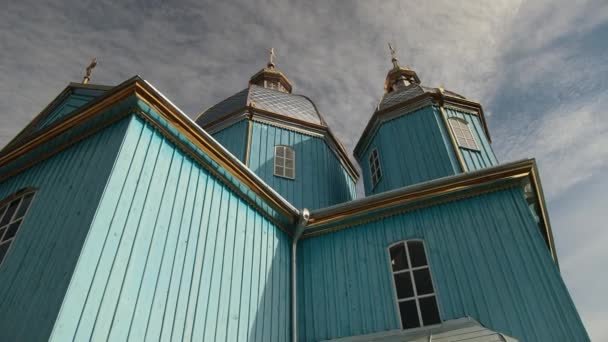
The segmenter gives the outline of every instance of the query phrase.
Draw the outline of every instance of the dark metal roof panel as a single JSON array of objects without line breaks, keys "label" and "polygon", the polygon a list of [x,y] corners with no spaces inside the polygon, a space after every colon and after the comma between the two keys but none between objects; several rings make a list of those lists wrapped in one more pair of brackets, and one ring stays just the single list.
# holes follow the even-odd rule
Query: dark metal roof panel
[{"label": "dark metal roof panel", "polygon": [[201,127],[207,124],[217,120],[224,116],[243,108],[247,105],[247,101],[249,89],[247,88],[227,98],[211,107],[204,112],[196,121]]},{"label": "dark metal roof panel", "polygon": [[394,92],[389,93],[384,95],[379,105],[378,106],[378,110],[382,110],[420,95],[424,94],[425,90],[419,85],[414,85],[414,86],[406,88],[402,90]]},{"label": "dark metal roof panel", "polygon": [[304,96],[291,94],[269,89],[254,85],[251,85],[249,99],[252,105],[256,108],[287,116],[295,119],[321,125],[325,125],[320,117],[314,105],[309,99]]}]

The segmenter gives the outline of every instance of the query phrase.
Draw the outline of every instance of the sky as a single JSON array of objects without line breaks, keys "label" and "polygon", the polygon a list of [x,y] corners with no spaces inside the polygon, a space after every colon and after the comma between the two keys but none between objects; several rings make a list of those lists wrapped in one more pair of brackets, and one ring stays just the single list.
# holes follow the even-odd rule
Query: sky
[{"label": "sky", "polygon": [[426,86],[447,88],[483,104],[492,137],[493,147],[501,163],[531,157],[537,158],[552,223],[562,275],[593,340],[608,342],[608,297],[605,290],[608,279],[608,231],[603,227],[608,218],[608,112],[608,4],[605,0],[471,1],[250,1],[157,1],[110,2],[79,0],[44,1],[0,1],[0,147],[4,145],[71,82],[80,82],[86,66],[94,55],[99,59],[90,82],[114,86],[136,74],[149,81],[191,117],[245,87],[250,77],[267,63],[267,48],[275,47],[278,67],[294,82],[294,92],[311,96],[340,140],[352,151],[383,92],[383,81],[391,65],[386,43],[390,41],[396,48],[401,63],[415,69]]}]

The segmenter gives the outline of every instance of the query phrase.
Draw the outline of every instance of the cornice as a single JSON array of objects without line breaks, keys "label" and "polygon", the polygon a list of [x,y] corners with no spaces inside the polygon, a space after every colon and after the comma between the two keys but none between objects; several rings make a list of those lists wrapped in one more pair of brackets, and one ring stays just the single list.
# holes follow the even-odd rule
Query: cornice
[{"label": "cornice", "polygon": [[345,229],[368,222],[414,210],[478,195],[520,185],[525,178],[530,179],[537,197],[543,218],[542,227],[542,232],[547,238],[549,250],[557,264],[557,259],[553,239],[552,230],[548,220],[545,201],[542,192],[542,187],[537,175],[536,163],[533,158],[521,161],[502,165],[473,172],[464,173],[390,191],[322,209],[311,211],[310,220],[301,238],[308,238]]},{"label": "cornice", "polygon": [[438,92],[426,92],[407,100],[379,110],[376,110],[368,122],[359,140],[354,149],[355,159],[360,160],[360,155],[367,147],[371,139],[383,123],[409,114],[427,105],[434,105],[457,110],[461,110],[479,117],[489,142],[491,143],[491,139],[481,104],[476,102],[448,95],[440,91]]},{"label": "cornice", "polygon": [[201,127],[209,132],[216,132],[222,128],[219,127],[226,127],[229,125],[222,126],[222,121],[227,121],[231,125],[247,117],[251,120],[261,122],[283,128],[318,137],[323,137],[334,152],[343,166],[347,171],[355,183],[360,175],[353,163],[352,163],[344,146],[340,143],[327,126],[312,123],[265,110],[249,105],[238,109],[233,112]]},{"label": "cornice", "polygon": [[[294,222],[300,212],[266,184],[256,175],[205,132],[200,127],[145,81],[138,77],[134,77],[113,89],[93,103],[85,106],[68,118],[49,127],[41,132],[37,132],[24,144],[5,151],[0,156],[0,166],[10,163],[48,142],[95,117],[100,112],[133,95],[151,108],[165,121],[222,168],[236,180],[249,189],[289,222]],[[69,144],[64,144],[27,165],[30,166],[66,148],[75,142],[70,140]],[[95,127],[75,139],[80,140],[103,127]],[[139,110],[134,113],[150,121],[154,121],[149,114]],[[161,129],[168,137],[175,134],[160,125],[155,124],[156,128]],[[215,171],[216,176],[225,183],[232,183],[223,175]],[[179,143],[183,149],[191,149],[187,144]],[[116,115],[119,120],[125,115]],[[115,117],[110,123],[117,121]],[[109,123],[105,122],[103,128]]]}]

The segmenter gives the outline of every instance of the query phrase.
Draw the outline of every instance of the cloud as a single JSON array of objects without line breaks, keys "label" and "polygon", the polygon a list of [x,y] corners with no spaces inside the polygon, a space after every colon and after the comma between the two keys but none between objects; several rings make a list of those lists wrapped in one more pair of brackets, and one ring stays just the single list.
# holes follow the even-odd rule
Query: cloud
[{"label": "cloud", "polygon": [[[391,40],[397,47],[401,63],[416,69],[426,85],[446,87],[484,104],[496,151],[501,161],[537,156],[550,209],[557,219],[552,219],[563,265],[577,265],[582,258],[606,258],[600,249],[593,249],[593,255],[582,254],[590,250],[582,243],[570,247],[569,226],[588,227],[599,221],[601,210],[574,205],[594,191],[572,193],[584,184],[599,183],[608,168],[607,142],[608,118],[604,109],[608,103],[608,47],[604,40],[608,33],[608,6],[601,0],[564,1],[493,1],[484,3],[440,1],[415,2],[393,1],[347,3],[340,1],[313,3],[301,1],[147,1],[110,2],[74,0],[44,2],[25,0],[5,3],[0,14],[0,145],[4,145],[70,82],[79,82],[92,55],[100,60],[91,82],[113,85],[139,73],[192,116],[244,88],[250,76],[265,65],[267,47],[276,47],[279,67],[295,83],[295,92],[312,97],[341,141],[352,150],[382,94],[383,80],[390,66],[386,43]],[[575,298],[592,331],[601,331],[602,320],[608,320],[608,310],[589,305],[591,299],[604,295],[596,288],[588,292],[576,290]],[[595,270],[564,266],[566,281],[570,284],[593,276]],[[606,197],[597,195],[594,200],[606,207]],[[571,203],[563,200],[574,195]]]}]

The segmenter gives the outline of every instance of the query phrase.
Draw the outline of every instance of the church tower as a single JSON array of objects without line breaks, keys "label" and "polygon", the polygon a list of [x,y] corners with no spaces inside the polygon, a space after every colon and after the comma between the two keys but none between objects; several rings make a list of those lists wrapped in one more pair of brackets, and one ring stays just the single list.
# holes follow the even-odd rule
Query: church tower
[{"label": "church tower", "polygon": [[346,150],[333,134],[315,104],[307,96],[292,94],[293,83],[276,67],[274,49],[270,49],[270,55],[267,65],[251,77],[247,88],[214,105],[199,115],[196,122],[245,164],[269,185],[296,207],[314,209],[352,200],[356,195],[355,185],[358,178],[358,173],[348,157]]},{"label": "church tower", "polygon": [[362,169],[366,196],[434,179],[497,165],[497,160],[491,146],[491,140],[481,105],[458,94],[441,88],[432,88],[423,86],[417,73],[410,68],[400,65],[394,49],[390,45],[392,68],[387,74],[384,89],[384,94],[355,148],[354,154]]}]

